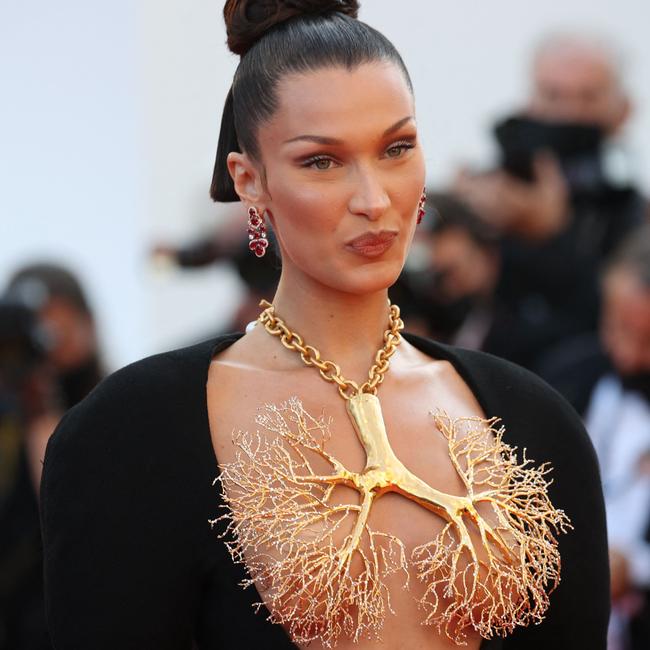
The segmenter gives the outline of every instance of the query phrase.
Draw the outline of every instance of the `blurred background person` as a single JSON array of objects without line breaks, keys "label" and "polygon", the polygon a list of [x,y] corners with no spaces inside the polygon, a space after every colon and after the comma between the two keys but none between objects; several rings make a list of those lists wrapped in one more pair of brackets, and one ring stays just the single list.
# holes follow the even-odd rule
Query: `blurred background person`
[{"label": "blurred background person", "polygon": [[46,626],[43,597],[42,554],[38,504],[38,497],[43,457],[47,441],[63,413],[89,393],[103,375],[97,344],[94,321],[88,302],[78,280],[68,270],[53,264],[39,263],[26,266],[13,273],[0,304],[0,650],[49,650],[51,646]]},{"label": "blurred background person", "polygon": [[599,457],[607,512],[611,570],[613,609],[610,647],[636,650],[650,647],[650,223],[646,223],[631,233],[607,263],[602,279],[603,298],[599,338],[584,336],[564,343],[548,357],[541,374],[570,400],[582,415]]},{"label": "blurred background person", "polygon": [[597,279],[601,262],[642,218],[647,204],[632,182],[619,150],[615,155],[613,146],[630,114],[631,103],[623,85],[620,59],[610,45],[590,36],[569,34],[550,36],[537,48],[531,69],[531,93],[525,110],[498,123],[494,132],[501,149],[501,168],[485,173],[460,172],[453,187],[482,217],[502,233],[502,271],[496,292],[513,313],[519,330],[534,322],[529,346],[536,351],[527,365],[535,370],[547,349],[568,336],[596,330],[599,297]]},{"label": "blurred background person", "polygon": [[7,296],[28,306],[36,312],[40,323],[48,339],[48,359],[53,369],[60,389],[65,410],[77,403],[94,387],[105,374],[98,347],[95,321],[87,299],[79,281],[70,271],[59,265],[48,263],[35,263],[22,267],[11,276],[6,290]]},{"label": "blurred background person", "polygon": [[501,255],[498,231],[483,219],[465,202],[453,193],[430,193],[427,203],[427,213],[417,232],[407,266],[390,294],[402,306],[412,332],[414,322],[418,332],[441,341],[467,348],[483,350],[522,364],[529,361],[526,347],[531,333],[519,338],[514,317],[510,310],[495,293],[501,270]]},{"label": "blurred background person", "polygon": [[47,361],[46,338],[35,313],[23,304],[3,298],[0,302],[0,649],[5,650],[47,650],[51,648],[46,628],[43,595],[42,558],[37,496],[43,455],[46,443],[62,412],[55,380]]}]

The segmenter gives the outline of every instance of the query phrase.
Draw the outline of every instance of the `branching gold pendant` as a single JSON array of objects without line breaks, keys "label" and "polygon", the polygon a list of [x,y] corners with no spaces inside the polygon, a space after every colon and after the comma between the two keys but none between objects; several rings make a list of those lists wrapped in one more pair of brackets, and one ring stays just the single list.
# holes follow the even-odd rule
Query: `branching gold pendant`
[{"label": "branching gold pendant", "polygon": [[[386,577],[400,573],[408,587],[409,568],[425,588],[420,600],[424,623],[436,626],[459,644],[471,628],[486,638],[511,632],[515,626],[541,622],[549,603],[549,594],[560,581],[560,559],[555,536],[571,527],[565,512],[554,508],[548,497],[547,464],[536,468],[524,457],[519,463],[514,449],[502,441],[503,428],[496,428],[497,419],[461,418],[454,420],[443,413],[434,415],[435,426],[446,440],[451,461],[467,492],[462,497],[436,490],[407,469],[395,454],[389,442],[378,397],[362,391],[346,400],[347,410],[367,458],[363,472],[352,472],[327,452],[328,422],[310,416],[296,397],[281,406],[267,405],[256,420],[265,433],[239,433],[237,461],[223,466],[219,478],[224,493],[225,513],[209,523],[225,522],[231,538],[227,545],[234,561],[246,564],[250,577],[242,586],[261,585],[272,622],[283,624],[296,644],[318,639],[326,646],[333,646],[341,635],[354,639],[378,637],[387,614],[393,612]],[[443,529],[434,539],[408,550],[398,536],[369,528],[368,519],[373,503],[387,492],[398,493],[443,519]],[[341,503],[332,498],[335,487],[343,485],[358,492],[358,504]],[[325,460],[331,471],[323,473],[313,470],[317,458]]]},{"label": "branching gold pendant", "polygon": [[[310,416],[296,397],[281,406],[267,405],[256,421],[266,432],[237,434],[237,460],[222,467],[220,477],[226,512],[209,523],[225,522],[228,548],[234,561],[246,565],[250,576],[242,586],[260,585],[272,622],[284,625],[295,643],[304,644],[317,639],[330,648],[343,635],[351,639],[378,638],[387,614],[393,612],[388,582],[402,575],[405,588],[412,572],[423,587],[419,600],[425,624],[433,625],[457,643],[464,643],[469,629],[486,638],[511,632],[516,626],[541,622],[548,606],[550,593],[560,581],[560,557],[555,536],[571,527],[565,512],[554,508],[548,497],[547,464],[534,468],[525,457],[518,463],[514,448],[503,442],[503,427],[496,429],[497,420],[472,417],[452,419],[442,412],[434,416],[435,425],[446,441],[452,466],[465,490],[463,497],[439,491],[407,469],[391,449],[377,393],[401,339],[402,322],[398,305],[389,305],[389,325],[364,385],[344,378],[338,365],[325,359],[275,314],[275,306],[263,300],[259,323],[287,349],[297,353],[305,364],[316,368],[323,379],[336,385],[367,458],[362,472],[352,472],[324,448],[330,435],[327,421]],[[442,530],[429,541],[409,549],[397,535],[369,527],[372,504],[386,493],[397,493],[442,519]],[[358,493],[357,503],[342,503],[334,493],[341,485]]]}]

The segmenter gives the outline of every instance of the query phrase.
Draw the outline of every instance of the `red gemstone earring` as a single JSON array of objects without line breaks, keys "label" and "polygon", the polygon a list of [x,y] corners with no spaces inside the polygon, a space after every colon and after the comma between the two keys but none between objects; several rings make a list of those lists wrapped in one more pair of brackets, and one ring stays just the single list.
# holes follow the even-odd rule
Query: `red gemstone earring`
[{"label": "red gemstone earring", "polygon": [[417,219],[416,224],[419,224],[426,213],[425,207],[426,203],[426,189],[423,190],[418,206],[417,215]]},{"label": "red gemstone earring", "polygon": [[248,225],[249,249],[258,257],[264,256],[268,243],[267,234],[264,222],[264,216],[259,214],[255,207],[251,206],[248,210]]}]

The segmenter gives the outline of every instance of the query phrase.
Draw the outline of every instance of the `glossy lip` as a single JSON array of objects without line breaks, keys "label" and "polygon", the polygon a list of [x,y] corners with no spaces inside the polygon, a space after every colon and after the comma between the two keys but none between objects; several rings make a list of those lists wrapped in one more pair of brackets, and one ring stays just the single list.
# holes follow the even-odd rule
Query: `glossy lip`
[{"label": "glossy lip", "polygon": [[398,233],[397,231],[382,230],[378,232],[367,232],[347,242],[346,247],[353,252],[369,257],[375,257],[383,254],[394,242]]}]

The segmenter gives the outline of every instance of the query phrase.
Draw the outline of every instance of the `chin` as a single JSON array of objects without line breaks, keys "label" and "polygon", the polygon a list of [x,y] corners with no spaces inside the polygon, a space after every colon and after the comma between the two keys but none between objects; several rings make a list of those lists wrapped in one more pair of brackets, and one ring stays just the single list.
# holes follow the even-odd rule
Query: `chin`
[{"label": "chin", "polygon": [[332,276],[337,279],[334,287],[330,281],[330,286],[343,292],[361,296],[386,290],[396,282],[402,270],[403,264],[395,260],[388,260],[368,263],[353,269],[345,269]]}]

